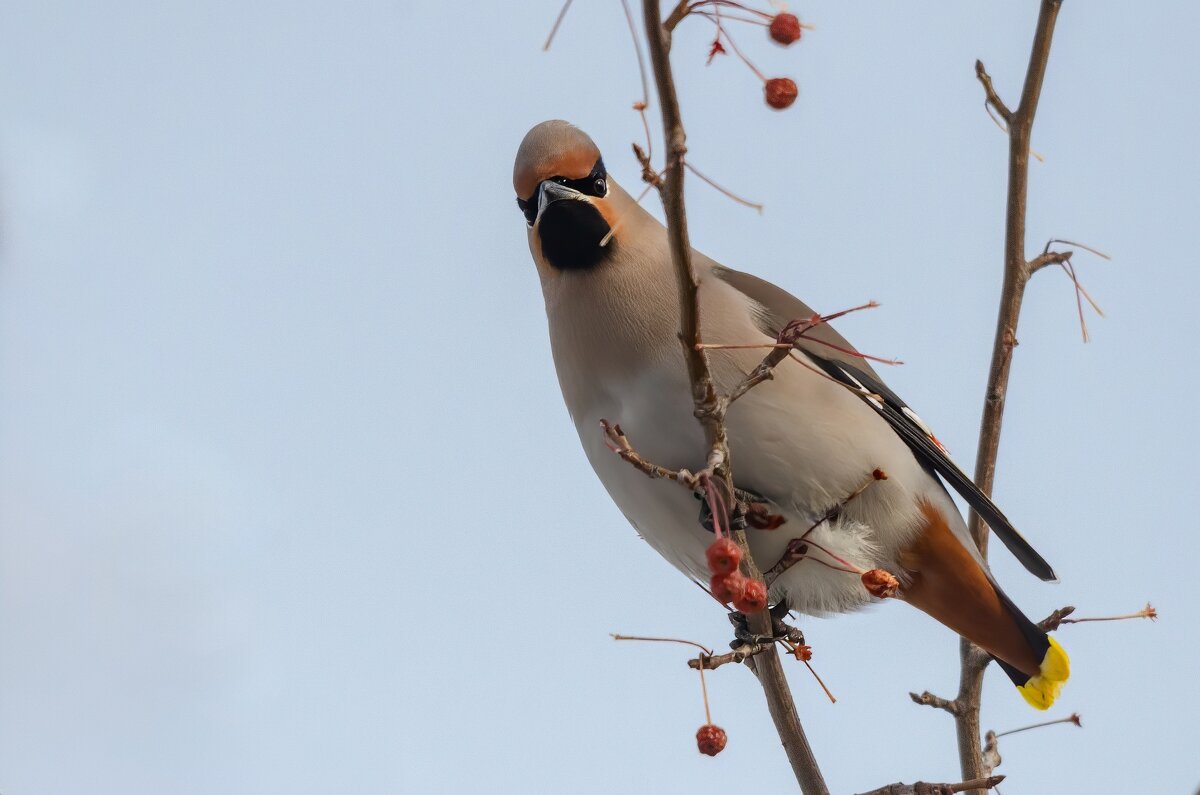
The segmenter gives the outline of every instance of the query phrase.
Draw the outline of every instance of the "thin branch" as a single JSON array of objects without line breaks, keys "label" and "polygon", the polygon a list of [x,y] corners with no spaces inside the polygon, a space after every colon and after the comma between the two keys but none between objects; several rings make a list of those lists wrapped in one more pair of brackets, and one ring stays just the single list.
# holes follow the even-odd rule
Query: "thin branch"
[{"label": "thin branch", "polygon": [[766,651],[774,644],[744,644],[729,652],[719,655],[708,654],[688,660],[688,666],[694,670],[702,666],[708,670],[714,670],[724,665],[732,663],[741,663],[754,656]]},{"label": "thin branch", "polygon": [[[1025,238],[1028,185],[1028,163],[1032,130],[1047,66],[1054,29],[1062,0],[1042,0],[1019,104],[1012,111],[1000,100],[982,63],[976,61],[976,74],[985,90],[986,100],[1007,123],[1009,140],[1009,160],[1005,236],[1004,277],[983,412],[974,481],[985,495],[993,492],[1003,417],[1019,317],[1025,290],[1032,271],[1025,255]],[[964,779],[979,779],[986,773],[980,747],[980,723],[979,714],[983,675],[988,657],[966,639],[960,642],[961,671],[959,692],[955,699],[960,708],[955,717],[961,771]],[[978,513],[971,511],[969,528],[983,555],[987,553],[987,529]]]},{"label": "thin branch", "polygon": [[1057,609],[1044,619],[1038,623],[1039,628],[1045,632],[1050,632],[1058,629],[1066,617],[1070,615],[1075,611],[1075,607],[1071,606],[1066,606]]},{"label": "thin branch", "polygon": [[688,645],[698,648],[707,655],[711,655],[713,651],[700,644],[695,642],[682,639],[660,637],[642,636],[632,636],[613,633],[611,636],[614,640],[621,641],[636,641],[651,642],[674,643]]},{"label": "thin branch", "polygon": [[[839,517],[849,503],[866,491],[875,482],[888,479],[886,473],[881,469],[875,468],[862,484],[828,510],[808,527],[802,535],[789,541],[779,561],[763,574],[768,586],[790,568],[803,560],[808,559],[849,573],[862,574],[850,567],[848,563],[808,538],[818,527]],[[809,547],[819,549],[848,568],[831,565],[816,558],[808,558]]]},{"label": "thin branch", "polygon": [[[711,725],[712,721],[706,683],[704,673],[705,667],[699,664],[696,669],[699,674],[702,690],[702,695],[705,712],[706,725]],[[701,655],[699,659],[704,659],[704,655]]]},{"label": "thin branch", "polygon": [[711,15],[705,14],[704,16],[716,26],[717,30],[715,44],[719,46],[722,35],[733,49],[735,53],[738,57],[759,79],[765,83],[768,79],[741,50],[733,38],[721,24],[721,19],[719,15]]},{"label": "thin branch", "polygon": [[674,29],[691,11],[688,6],[688,0],[679,0],[676,6],[666,20],[663,21],[662,27],[669,35]]},{"label": "thin branch", "polygon": [[1048,251],[1051,245],[1058,243],[1087,251],[1092,254],[1098,256],[1107,261],[1113,260],[1111,256],[1096,249],[1084,244],[1063,239],[1051,239],[1046,246],[1045,251]]},{"label": "thin branch", "polygon": [[975,65],[976,74],[986,93],[985,104],[993,109],[1007,123],[1011,123],[1012,113],[998,95],[995,90],[991,78],[981,61],[977,59]]},{"label": "thin branch", "polygon": [[982,750],[982,757],[984,769],[989,776],[999,767],[1003,760],[998,748],[998,738],[994,731],[989,730],[985,736],[985,741]]},{"label": "thin branch", "polygon": [[[647,123],[644,112],[649,102],[649,91],[647,74],[642,50],[634,19],[627,0],[621,0],[623,10],[633,43],[637,60],[642,91],[640,101],[634,105],[641,112],[643,123]],[[650,135],[648,125],[646,125],[646,132],[649,146]]]},{"label": "thin branch", "polygon": [[1047,251],[1030,261],[1028,265],[1029,269],[1031,275],[1045,267],[1052,265],[1061,265],[1071,260],[1072,252],[1068,251],[1064,252],[1051,252]]},{"label": "thin branch", "polygon": [[600,423],[606,438],[606,445],[616,454],[652,479],[662,478],[678,482],[687,487],[694,488],[696,479],[688,472],[669,469],[653,463],[642,457],[632,446],[619,424],[612,424],[606,419],[601,419]]},{"label": "thin branch", "polygon": [[958,715],[960,711],[960,707],[956,700],[949,700],[935,695],[926,690],[922,694],[909,693],[910,697],[914,703],[946,711],[952,715]]},{"label": "thin branch", "polygon": [[981,789],[985,790],[994,788],[1005,779],[1005,775],[995,775],[952,784],[947,783],[941,784],[918,782],[911,785],[896,783],[860,795],[947,795]]},{"label": "thin branch", "polygon": [[684,165],[703,181],[716,190],[737,203],[756,210],[760,215],[763,211],[764,205],[751,201],[739,196],[710,178],[701,172],[693,165],[689,161],[684,161]]},{"label": "thin branch", "polygon": [[549,51],[553,40],[571,5],[574,0],[565,0],[563,5],[553,25],[543,46],[543,51]]},{"label": "thin branch", "polygon": [[1141,610],[1134,613],[1108,617],[1095,617],[1072,619],[1063,618],[1060,623],[1067,623],[1071,624],[1089,622],[1115,621],[1132,619],[1145,618],[1152,620],[1157,620],[1158,616],[1157,609],[1147,602],[1146,607]]},{"label": "thin branch", "polygon": [[[699,287],[691,257],[683,193],[685,168],[671,168],[659,190],[664,206],[670,252],[678,284],[681,340],[692,390],[695,413],[703,428],[709,452],[708,463],[723,484],[725,494],[734,494],[733,480],[728,466],[728,443],[722,407],[710,372],[707,352],[697,346],[702,343],[698,309]],[[773,647],[753,658],[753,667],[763,688],[773,721],[804,795],[827,795],[828,790],[799,720],[777,651]],[[649,56],[658,94],[663,126],[667,166],[683,162],[688,149],[669,56],[672,29],[687,13],[687,0],[680,0],[664,25],[659,0],[644,0],[643,9]],[[762,579],[748,547],[744,530],[737,530],[731,535],[743,550],[743,571],[748,578]],[[749,630],[757,635],[771,635],[772,623],[767,610],[748,616]]]},{"label": "thin branch", "polygon": [[706,350],[735,348],[768,347],[773,350],[728,394],[727,404],[731,404],[755,386],[773,378],[774,369],[786,358],[802,339],[833,348],[849,355],[889,364],[902,364],[897,360],[885,360],[840,347],[819,339],[805,337],[807,333],[819,325],[851,313],[879,307],[878,303],[871,302],[827,315],[814,315],[809,318],[795,319],[786,324],[777,336],[776,342],[756,345],[707,344],[699,343],[699,347]]},{"label": "thin branch", "polygon": [[1070,723],[1078,727],[1082,727],[1081,717],[1077,712],[1063,718],[1042,722],[994,734],[997,738],[1031,730],[1050,726],[1054,725]]}]

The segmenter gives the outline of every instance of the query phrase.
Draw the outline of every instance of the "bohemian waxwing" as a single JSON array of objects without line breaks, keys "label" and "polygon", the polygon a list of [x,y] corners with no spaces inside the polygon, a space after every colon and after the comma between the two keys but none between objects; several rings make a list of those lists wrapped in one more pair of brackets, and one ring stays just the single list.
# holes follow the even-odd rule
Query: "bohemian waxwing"
[{"label": "bohemian waxwing", "polygon": [[[821,547],[861,569],[884,568],[901,581],[900,597],[993,654],[1032,706],[1047,709],[1068,677],[1069,660],[1059,645],[1018,610],[998,587],[942,481],[962,495],[1029,571],[1046,581],[1055,573],[951,459],[931,432],[839,333],[822,323],[800,340],[795,362],[776,367],[774,379],[748,392],[729,408],[727,424],[738,486],[762,497],[786,522],[776,530],[747,529],[750,550],[764,569],[780,559],[788,544],[881,468],[887,474],[809,535],[814,550],[772,582],[769,601],[809,615],[849,611],[870,602],[860,578],[822,563]],[[665,229],[607,174],[597,146],[585,133],[565,121],[546,121],[531,129],[518,148],[513,181],[545,299],[553,357],[564,399],[590,463],[620,510],[646,541],[678,569],[702,584],[709,581],[705,552],[714,537],[698,522],[698,503],[686,490],[649,479],[609,450],[599,421],[619,422],[641,456],[672,469],[699,467],[707,456],[702,430],[693,416],[692,395],[678,336],[680,322],[677,286]],[[813,310],[777,286],[723,266],[693,250],[704,340],[727,343],[772,343],[788,321],[812,317]],[[709,359],[719,389],[726,392],[760,362],[764,351],[716,349]]]}]

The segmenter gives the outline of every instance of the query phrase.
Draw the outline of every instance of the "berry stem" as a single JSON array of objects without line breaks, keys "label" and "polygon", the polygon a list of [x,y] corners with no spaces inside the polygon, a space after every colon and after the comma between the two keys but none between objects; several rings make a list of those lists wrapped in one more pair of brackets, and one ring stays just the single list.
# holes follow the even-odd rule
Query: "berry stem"
[{"label": "berry stem", "polygon": [[836,561],[846,567],[847,572],[861,575],[864,571],[840,557],[821,545],[809,540],[805,540],[806,544],[823,552],[828,555]]},{"label": "berry stem", "polygon": [[1078,713],[1073,713],[1066,717],[1034,724],[995,734],[997,738],[1010,735],[1021,732],[1063,723],[1072,723],[1078,727],[1082,727],[1081,719]]},{"label": "berry stem", "polygon": [[549,51],[553,40],[571,5],[574,0],[566,0],[559,13],[543,46],[543,51]]},{"label": "berry stem", "polygon": [[808,661],[803,661],[810,672],[814,677],[831,702],[836,704],[837,700]]},{"label": "berry stem", "polygon": [[699,663],[698,667],[702,691],[702,695],[705,713],[705,720],[706,724],[712,724],[709,702],[707,694],[706,682],[704,672],[704,655],[699,657]]},{"label": "berry stem", "polygon": [[764,208],[763,204],[750,201],[739,196],[716,182],[701,172],[689,161],[684,160],[684,165],[698,177],[728,198],[738,203],[756,210],[761,214]]},{"label": "berry stem", "polygon": [[701,644],[688,640],[662,637],[636,636],[623,635],[615,633],[611,635],[614,640],[623,641],[667,642],[691,645],[703,651],[706,655],[711,656],[713,652],[709,649]]},{"label": "berry stem", "polygon": [[1157,620],[1158,616],[1157,611],[1151,604],[1147,604],[1145,608],[1137,612],[1118,616],[1087,618],[1067,618],[1061,619],[1060,624],[1108,621],[1113,621],[1143,618],[1148,618],[1152,620]]},{"label": "berry stem", "polygon": [[738,56],[746,65],[761,81],[765,83],[767,79],[739,48],[734,40],[721,24],[720,20],[712,16],[705,15],[717,28],[718,40],[722,35]]},{"label": "berry stem", "polygon": [[[737,16],[735,15],[723,14],[720,19],[746,23],[765,27],[770,24],[766,21]],[[698,15],[703,16],[711,20],[715,18],[715,13],[707,11],[695,11]]]},{"label": "berry stem", "polygon": [[767,20],[771,19],[772,15],[767,13],[742,4],[733,0],[699,0],[688,7],[688,13],[696,11],[706,5],[710,5],[716,8],[723,7],[734,8],[744,12],[756,15]]}]

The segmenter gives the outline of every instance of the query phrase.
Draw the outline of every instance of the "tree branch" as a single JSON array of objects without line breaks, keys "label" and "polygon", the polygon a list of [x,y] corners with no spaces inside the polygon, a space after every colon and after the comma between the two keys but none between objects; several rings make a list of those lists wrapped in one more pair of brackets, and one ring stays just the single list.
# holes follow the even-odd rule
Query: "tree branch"
[{"label": "tree branch", "polygon": [[[681,328],[680,335],[692,388],[695,413],[703,426],[709,450],[708,465],[723,483],[727,494],[734,494],[730,469],[723,408],[710,372],[707,353],[703,348],[699,321],[698,298],[699,288],[692,263],[684,203],[684,168],[680,167],[688,150],[669,55],[672,28],[663,25],[659,0],[643,0],[643,12],[651,64],[658,92],[667,154],[663,182],[659,189],[667,221],[669,246],[678,282]],[[752,666],[762,686],[775,726],[804,795],[827,795],[828,790],[799,720],[777,651],[772,647],[753,658]],[[731,534],[744,551],[743,566],[746,576],[761,580],[761,575],[749,552],[744,531],[738,530]],[[766,636],[771,635],[772,623],[766,610],[748,617],[750,632]],[[687,11],[686,1],[680,0],[668,22],[673,27]]]},{"label": "tree branch", "polygon": [[679,0],[676,6],[661,25],[668,34],[672,32],[675,28],[690,12],[688,5],[688,0]]},{"label": "tree branch", "polygon": [[1050,632],[1058,629],[1067,617],[1074,613],[1076,607],[1070,606],[1066,606],[1057,609],[1044,619],[1038,623],[1039,628],[1045,632]]},{"label": "tree branch", "polygon": [[975,65],[976,74],[985,91],[985,102],[990,105],[1006,123],[1011,121],[1012,113],[994,90],[992,80],[981,61],[977,59]]},{"label": "tree branch", "polygon": [[1045,267],[1056,264],[1062,265],[1071,259],[1072,252],[1051,252],[1047,251],[1030,261],[1028,267],[1031,275]]},{"label": "tree branch", "polygon": [[911,785],[896,783],[860,795],[949,795],[979,789],[986,790],[995,787],[1005,779],[1004,775],[988,776],[953,784],[935,784],[923,782],[917,782]]},{"label": "tree branch", "polygon": [[[1011,111],[1000,101],[981,62],[976,62],[976,73],[984,87],[988,103],[1008,122],[1009,150],[1009,167],[1005,235],[1004,276],[989,376],[985,396],[974,482],[987,495],[993,491],[1004,409],[1020,312],[1026,286],[1033,270],[1025,255],[1025,237],[1029,158],[1031,134],[1046,70],[1055,24],[1063,0],[1042,0],[1021,96],[1016,111]],[[979,779],[986,775],[980,744],[980,697],[987,656],[965,639],[960,642],[961,671],[959,692],[955,699],[960,709],[955,718],[962,775],[964,779]],[[969,529],[984,556],[987,550],[987,529],[978,513],[971,511]]]},{"label": "tree branch", "polygon": [[922,694],[910,693],[909,694],[914,703],[944,710],[952,715],[957,715],[960,711],[959,704],[955,701],[946,699],[935,695],[926,690]]},{"label": "tree branch", "polygon": [[762,653],[773,647],[774,643],[766,643],[762,644],[744,644],[728,653],[719,655],[702,655],[698,658],[688,659],[688,666],[693,669],[699,669],[703,660],[703,667],[707,670],[713,670],[727,664],[744,662],[752,657]]}]

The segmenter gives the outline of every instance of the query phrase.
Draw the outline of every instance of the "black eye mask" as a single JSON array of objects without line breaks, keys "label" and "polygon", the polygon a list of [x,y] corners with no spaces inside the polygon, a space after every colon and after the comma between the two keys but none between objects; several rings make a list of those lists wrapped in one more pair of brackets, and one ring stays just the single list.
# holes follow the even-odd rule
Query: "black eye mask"
[{"label": "black eye mask", "polygon": [[[570,179],[560,176],[551,177],[549,181],[555,182],[578,191],[584,195],[602,197],[608,193],[607,174],[602,158],[597,160],[591,172],[585,177],[578,179]],[[529,199],[517,198],[517,203],[526,218],[528,225],[532,226],[536,219],[538,210],[538,200],[541,189],[540,184]]]}]

